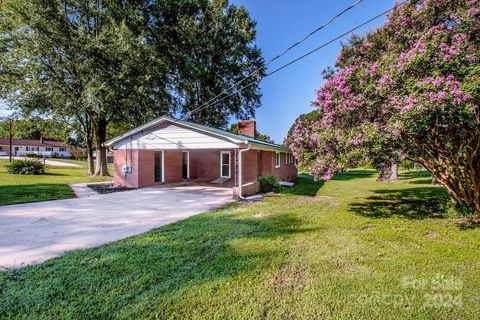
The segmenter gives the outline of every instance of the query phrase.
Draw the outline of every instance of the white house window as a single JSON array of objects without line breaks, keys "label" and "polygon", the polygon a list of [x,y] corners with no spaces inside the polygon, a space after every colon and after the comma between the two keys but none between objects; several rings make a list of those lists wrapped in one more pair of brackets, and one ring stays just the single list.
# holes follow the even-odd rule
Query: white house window
[{"label": "white house window", "polygon": [[293,157],[291,153],[287,153],[286,156],[286,164],[290,164],[293,163]]},{"label": "white house window", "polygon": [[64,148],[59,148],[60,153],[61,152],[65,152],[67,150]]},{"label": "white house window", "polygon": [[51,147],[46,147],[46,149],[45,147],[46,151],[53,151],[53,148]]},{"label": "white house window", "polygon": [[281,153],[277,152],[275,154],[275,168],[279,168],[280,166],[280,154]]},{"label": "white house window", "polygon": [[220,174],[222,178],[229,178],[231,177],[230,162],[230,151],[221,151],[220,156]]}]

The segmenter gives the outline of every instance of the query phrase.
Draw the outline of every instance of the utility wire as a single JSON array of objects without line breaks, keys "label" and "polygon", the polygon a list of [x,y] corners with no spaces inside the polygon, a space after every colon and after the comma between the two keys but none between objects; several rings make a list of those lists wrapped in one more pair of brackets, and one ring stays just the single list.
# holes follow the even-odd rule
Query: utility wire
[{"label": "utility wire", "polygon": [[266,74],[262,79],[255,80],[248,84],[232,92],[220,99],[211,103],[203,105],[198,108],[191,111],[191,113],[197,112],[203,109],[216,104],[224,100],[235,93],[236,91],[240,91],[249,87],[256,83],[258,81],[266,78],[297,62],[318,51],[319,50],[336,41],[364,26],[390,12],[398,6],[402,5],[409,0],[406,0],[383,12],[373,17],[359,25],[345,32],[331,40],[302,55],[295,59]]},{"label": "utility wire", "polygon": [[[365,0],[358,0],[346,8],[315,29],[299,40],[287,48],[282,52],[271,59],[265,64],[262,67],[258,68],[242,78],[234,84],[228,89],[212,98],[196,109],[204,108],[203,107],[213,102],[221,96],[228,93],[232,90],[236,91],[235,88],[249,78],[260,72],[261,70],[280,58],[318,32],[326,27],[333,22],[338,18],[352,9]],[[190,114],[196,112],[195,109],[189,112]]]}]

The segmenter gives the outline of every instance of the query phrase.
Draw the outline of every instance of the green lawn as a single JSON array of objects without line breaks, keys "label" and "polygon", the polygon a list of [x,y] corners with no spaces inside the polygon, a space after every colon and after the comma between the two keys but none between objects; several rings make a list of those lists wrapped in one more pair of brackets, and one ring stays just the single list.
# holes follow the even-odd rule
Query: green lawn
[{"label": "green lawn", "polygon": [[69,198],[74,197],[74,193],[67,184],[87,182],[95,182],[109,180],[109,177],[90,177],[86,175],[86,162],[71,160],[58,160],[79,164],[83,167],[78,168],[72,167],[62,167],[48,166],[45,174],[41,175],[16,175],[7,173],[6,166],[9,162],[0,158],[0,205],[16,204],[20,203]]},{"label": "green lawn", "polygon": [[441,188],[430,185],[428,176],[416,173],[405,173],[399,183],[375,182],[376,176],[370,171],[355,170],[324,183],[314,183],[308,178],[299,179],[297,186],[286,190],[283,194],[268,196],[264,202],[251,204],[234,204],[224,209],[202,214],[147,233],[95,249],[72,252],[38,266],[0,273],[0,318],[63,319],[158,319],[320,319],[325,318],[348,319],[480,319],[480,257],[479,253],[480,229],[465,223],[462,219],[443,217],[446,196]]}]

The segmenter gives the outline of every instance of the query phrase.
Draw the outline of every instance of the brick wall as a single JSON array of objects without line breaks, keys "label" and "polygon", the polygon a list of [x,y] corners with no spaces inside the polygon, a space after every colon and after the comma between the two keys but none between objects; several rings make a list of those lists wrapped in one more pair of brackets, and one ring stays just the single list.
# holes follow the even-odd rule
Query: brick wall
[{"label": "brick wall", "polygon": [[[138,188],[152,186],[155,184],[154,177],[154,151],[150,150],[145,150],[132,149],[128,150],[114,150],[114,177],[113,181],[115,186],[123,186],[131,188]],[[122,166],[126,164],[132,166],[132,172],[125,174],[122,171]]]},{"label": "brick wall", "polygon": [[[273,173],[277,178],[278,180],[283,181],[291,181],[297,178],[297,169],[294,163],[286,164],[286,161],[287,153],[280,153],[280,166],[279,168],[275,168],[274,163],[274,157],[272,161]],[[272,154],[273,156],[273,151]]]},{"label": "brick wall", "polygon": [[297,178],[297,169],[294,163],[286,164],[287,153],[280,153],[280,167],[275,169],[275,157],[274,159],[275,152],[270,151],[250,150],[242,153],[242,168],[243,172],[242,191],[243,196],[250,195],[258,192],[259,186],[256,182],[259,176],[273,175],[280,181],[291,181]]},{"label": "brick wall", "polygon": [[[155,159],[153,150],[137,150],[135,149],[126,151],[127,161],[125,163],[125,150],[114,150],[114,184],[117,186],[124,186],[134,188],[146,187],[155,185],[154,177]],[[242,158],[243,184],[248,184],[255,183],[260,175],[275,175],[278,180],[286,181],[290,181],[295,179],[297,175],[297,170],[294,164],[286,164],[286,153],[280,153],[280,168],[274,168],[274,152],[270,151],[250,150],[242,153]],[[218,179],[220,176],[220,152],[229,150],[212,149],[207,150],[189,150],[190,164],[190,178],[211,181]],[[182,181],[182,150],[164,150],[164,181],[167,183]],[[231,150],[231,180],[223,186],[233,187],[235,171],[234,158],[234,150]],[[122,166],[126,163],[132,166],[132,172],[124,175],[122,171]],[[255,185],[248,189],[254,190],[258,187]]]},{"label": "brick wall", "polygon": [[271,175],[273,174],[274,160],[274,152],[268,151],[261,151],[260,156],[260,165],[259,176]]},{"label": "brick wall", "polygon": [[246,184],[252,182],[256,182],[258,178],[259,174],[259,155],[261,151],[252,149],[248,151],[242,152],[242,184]]},{"label": "brick wall", "polygon": [[[155,152],[152,150],[138,150],[138,160],[137,158],[138,167],[136,171],[138,172],[138,188],[147,187],[155,185]],[[135,170],[135,167],[132,168]]]},{"label": "brick wall", "polygon": [[235,172],[234,163],[234,150],[220,149],[210,149],[206,150],[190,150],[190,177],[193,179],[200,179],[208,181],[212,181],[220,178],[220,151],[230,151],[230,158],[231,178],[233,181]]},{"label": "brick wall", "polygon": [[164,182],[166,183],[177,182],[182,180],[182,150],[164,150],[164,175],[165,173]]}]

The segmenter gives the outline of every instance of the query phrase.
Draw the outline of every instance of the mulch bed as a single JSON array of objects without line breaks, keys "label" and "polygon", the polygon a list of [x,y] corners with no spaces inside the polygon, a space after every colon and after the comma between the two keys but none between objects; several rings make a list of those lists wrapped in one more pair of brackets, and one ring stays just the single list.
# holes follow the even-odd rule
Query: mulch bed
[{"label": "mulch bed", "polygon": [[107,183],[103,184],[90,184],[86,186],[90,188],[100,194],[107,194],[117,192],[121,192],[125,191],[134,190],[134,188],[122,187],[116,187],[112,184],[110,183]]}]

